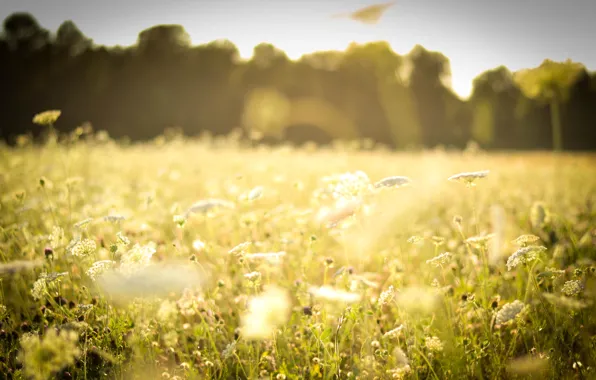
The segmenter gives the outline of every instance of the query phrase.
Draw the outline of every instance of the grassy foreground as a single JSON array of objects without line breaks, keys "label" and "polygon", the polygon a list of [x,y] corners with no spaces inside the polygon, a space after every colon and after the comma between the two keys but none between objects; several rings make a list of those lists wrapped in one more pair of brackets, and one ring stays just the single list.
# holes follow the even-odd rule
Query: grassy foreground
[{"label": "grassy foreground", "polygon": [[[596,374],[596,209],[596,156],[588,155],[449,153],[445,152],[405,153],[350,149],[242,148],[232,141],[193,141],[181,139],[126,146],[95,135],[74,142],[36,146],[23,142],[19,148],[0,147],[0,321],[0,378],[123,379],[234,379],[407,379],[594,378]],[[473,182],[446,180],[455,173],[488,170],[488,175]],[[412,181],[403,186],[375,187],[375,183],[388,176],[406,176]],[[392,179],[397,185],[408,179]]]}]

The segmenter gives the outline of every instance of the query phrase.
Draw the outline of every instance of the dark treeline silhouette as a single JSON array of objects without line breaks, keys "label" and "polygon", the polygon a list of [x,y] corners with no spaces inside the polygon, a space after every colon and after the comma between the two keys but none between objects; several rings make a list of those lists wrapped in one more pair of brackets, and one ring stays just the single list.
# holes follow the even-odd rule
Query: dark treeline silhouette
[{"label": "dark treeline silhouette", "polygon": [[127,136],[134,140],[148,139],[161,134],[167,127],[179,127],[187,136],[201,134],[224,135],[240,130],[253,137],[260,135],[273,142],[282,139],[298,143],[309,141],[325,143],[333,139],[367,138],[394,148],[447,146],[460,148],[474,140],[486,149],[550,149],[560,141],[566,150],[594,150],[596,146],[596,75],[571,62],[558,63],[547,61],[540,67],[514,74],[503,66],[481,74],[475,79],[472,96],[464,102],[448,87],[450,68],[447,56],[417,46],[405,56],[397,55],[386,42],[354,44],[344,51],[324,51],[306,55],[296,61],[288,59],[284,52],[267,43],[256,46],[251,60],[242,61],[234,44],[227,39],[193,47],[183,27],[176,25],[159,25],[140,32],[136,45],[128,48],[97,46],[70,21],[65,21],[54,34],[45,29],[29,14],[15,13],[4,20],[0,44],[0,134],[7,142],[24,133],[40,134],[43,128],[32,123],[33,114],[50,109],[63,110],[55,128],[61,131],[69,131],[86,122],[116,138]]}]

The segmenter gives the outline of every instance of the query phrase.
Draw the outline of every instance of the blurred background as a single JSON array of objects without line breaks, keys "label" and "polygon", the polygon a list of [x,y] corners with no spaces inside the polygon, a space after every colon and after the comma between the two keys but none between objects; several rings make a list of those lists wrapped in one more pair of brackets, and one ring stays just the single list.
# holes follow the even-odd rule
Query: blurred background
[{"label": "blurred background", "polygon": [[31,123],[35,113],[50,109],[63,110],[55,128],[67,132],[87,123],[113,137],[146,140],[161,135],[166,128],[189,136],[232,134],[273,144],[283,141],[298,144],[310,141],[323,144],[339,139],[363,139],[395,149],[446,147],[463,148],[473,141],[485,149],[502,150],[556,149],[589,151],[596,148],[596,51],[594,47],[596,2],[585,0],[563,1],[549,0],[500,1],[478,0],[402,0],[381,4],[369,1],[176,0],[168,1],[54,1],[4,0],[0,6],[0,16],[3,20],[0,43],[0,137],[12,143],[19,134],[39,135],[44,129]]}]

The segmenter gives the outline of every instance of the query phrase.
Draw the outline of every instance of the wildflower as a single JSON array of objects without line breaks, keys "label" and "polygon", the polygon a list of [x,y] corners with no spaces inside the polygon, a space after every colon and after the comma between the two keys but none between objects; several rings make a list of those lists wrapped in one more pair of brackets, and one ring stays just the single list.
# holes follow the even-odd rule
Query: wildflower
[{"label": "wildflower", "polygon": [[386,305],[392,301],[394,297],[394,289],[393,285],[390,285],[387,290],[383,291],[380,295],[378,299],[378,305],[382,306]]},{"label": "wildflower", "polygon": [[434,352],[441,352],[443,349],[443,344],[439,338],[435,336],[431,336],[433,337],[426,337],[425,340],[425,346],[429,351]]},{"label": "wildflower", "polygon": [[49,126],[54,124],[60,116],[62,111],[58,110],[48,110],[34,115],[33,120],[32,118],[33,123],[44,126]]},{"label": "wildflower", "polygon": [[195,294],[191,289],[187,288],[188,289],[184,289],[181,297],[176,303],[178,307],[179,311],[182,316],[189,317],[196,315],[199,308],[204,302],[202,296]]},{"label": "wildflower", "polygon": [[86,273],[92,280],[96,280],[96,278],[112,267],[116,264],[116,262],[111,260],[102,260],[93,263]]},{"label": "wildflower", "polygon": [[96,251],[96,244],[94,240],[89,239],[85,239],[78,242],[72,247],[70,251],[73,256],[80,257],[84,257],[88,256],[92,254]]},{"label": "wildflower", "polygon": [[321,181],[323,186],[315,191],[313,195],[315,199],[325,200],[354,199],[358,199],[369,192],[372,187],[368,176],[363,171],[355,171],[357,172],[350,173],[350,172],[323,177]]},{"label": "wildflower", "polygon": [[512,320],[524,309],[525,305],[524,303],[518,300],[513,301],[513,302],[505,304],[497,313],[495,322],[500,325]]},{"label": "wildflower", "polygon": [[384,187],[397,188],[411,184],[413,182],[408,177],[402,176],[393,176],[389,177],[386,177],[379,181],[374,184],[374,188],[380,188]]},{"label": "wildflower", "polygon": [[396,338],[400,336],[403,332],[405,328],[406,327],[402,324],[395,328],[386,332],[383,336],[385,338]]},{"label": "wildflower", "polygon": [[434,267],[440,267],[444,265],[449,262],[452,256],[450,252],[445,252],[431,259],[425,261],[428,265],[429,264],[436,266]]},{"label": "wildflower", "polygon": [[248,273],[244,274],[244,277],[250,282],[254,284],[258,283],[260,281],[261,277],[261,273],[257,271],[255,271]]},{"label": "wildflower", "polygon": [[436,246],[440,246],[440,245],[444,244],[445,240],[445,238],[440,236],[432,236],[431,239]]},{"label": "wildflower", "polygon": [[540,239],[538,236],[530,234],[523,234],[525,235],[521,235],[514,240],[512,242],[522,247],[524,247],[535,243],[539,241]]},{"label": "wildflower", "polygon": [[248,247],[253,243],[250,242],[244,242],[237,245],[228,251],[229,254],[235,254],[244,253]]},{"label": "wildflower", "polygon": [[104,221],[114,223],[121,222],[125,220],[126,219],[123,215],[115,214],[109,214],[111,215],[104,216],[103,219]]},{"label": "wildflower", "polygon": [[120,272],[126,274],[130,274],[141,268],[145,267],[150,264],[152,256],[156,252],[154,244],[150,244],[144,245],[136,244],[122,256],[120,266]]},{"label": "wildflower", "polygon": [[58,371],[65,367],[74,365],[76,358],[82,353],[77,346],[78,336],[76,332],[63,330],[58,334],[54,328],[48,330],[42,338],[31,335],[27,335],[20,339],[21,349],[18,359],[24,364],[24,371],[26,376],[35,379],[46,379],[54,377]]},{"label": "wildflower", "polygon": [[322,207],[317,214],[316,219],[318,223],[324,223],[327,228],[334,228],[351,217],[361,208],[362,204],[361,200],[353,199],[348,200],[344,199],[339,199],[333,207]]},{"label": "wildflower", "polygon": [[565,282],[561,290],[561,292],[565,295],[569,297],[577,296],[582,290],[582,285],[580,281],[578,280],[571,280],[566,282]]},{"label": "wildflower", "polygon": [[273,331],[286,322],[289,315],[291,304],[290,299],[286,291],[276,287],[269,287],[264,292],[257,296],[250,299],[248,303],[248,311],[241,317],[241,331],[244,338],[251,340],[267,339],[272,337]]},{"label": "wildflower", "polygon": [[380,348],[380,342],[376,340],[373,340],[371,343],[371,347],[374,349],[376,349]]},{"label": "wildflower", "polygon": [[353,303],[358,301],[361,299],[361,295],[357,293],[348,292],[336,289],[329,286],[324,286],[320,287],[310,287],[308,292],[317,298],[320,298],[329,301],[333,301],[347,303]]},{"label": "wildflower", "polygon": [[43,298],[46,293],[53,283],[58,280],[62,277],[68,275],[67,271],[60,273],[52,273],[48,274],[43,272],[38,279],[34,283],[31,292],[33,298],[37,300]]},{"label": "wildflower", "polygon": [[253,201],[258,199],[262,196],[264,188],[261,186],[257,186],[249,191],[243,198],[244,198],[249,201]]},{"label": "wildflower", "polygon": [[233,341],[225,347],[225,348],[222,352],[222,357],[224,360],[229,358],[233,356],[236,351],[236,341]]},{"label": "wildflower", "polygon": [[73,225],[74,227],[80,229],[84,229],[87,225],[93,221],[93,219],[91,218],[87,218],[78,222]]},{"label": "wildflower", "polygon": [[464,183],[466,186],[471,187],[476,185],[475,182],[477,179],[484,178],[488,176],[489,172],[487,169],[483,171],[469,172],[463,172],[452,176],[447,179],[450,181],[454,181]]},{"label": "wildflower", "polygon": [[407,242],[413,244],[419,243],[419,242],[423,241],[423,238],[419,236],[414,235],[409,238],[408,238]]},{"label": "wildflower", "polygon": [[199,213],[204,214],[219,208],[226,208],[230,209],[235,207],[234,203],[230,201],[220,199],[210,198],[197,202],[188,208],[185,214],[187,218],[190,214]]},{"label": "wildflower", "polygon": [[540,246],[529,246],[527,247],[523,247],[518,250],[511,255],[508,259],[506,265],[509,271],[514,268],[521,264],[528,263],[536,259],[539,252],[546,251],[546,247]]},{"label": "wildflower", "polygon": [[489,240],[490,240],[496,235],[493,233],[485,235],[471,237],[467,239],[466,238],[466,243],[479,247],[485,247]]}]

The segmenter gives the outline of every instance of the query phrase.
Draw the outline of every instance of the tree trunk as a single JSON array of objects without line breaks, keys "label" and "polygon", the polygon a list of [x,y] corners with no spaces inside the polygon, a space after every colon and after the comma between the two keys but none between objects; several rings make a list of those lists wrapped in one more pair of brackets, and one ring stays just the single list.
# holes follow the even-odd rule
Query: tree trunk
[{"label": "tree trunk", "polygon": [[556,152],[560,152],[563,148],[562,133],[561,117],[560,112],[560,104],[558,99],[556,96],[552,98],[550,105],[552,132],[553,147]]}]

